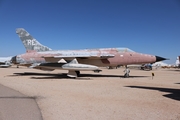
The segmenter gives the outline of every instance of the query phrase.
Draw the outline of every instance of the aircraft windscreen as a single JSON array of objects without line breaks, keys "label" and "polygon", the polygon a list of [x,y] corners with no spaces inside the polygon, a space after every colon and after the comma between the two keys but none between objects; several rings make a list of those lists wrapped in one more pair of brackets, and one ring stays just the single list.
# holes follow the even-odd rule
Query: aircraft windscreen
[{"label": "aircraft windscreen", "polygon": [[117,48],[118,52],[134,52],[134,51],[128,48]]}]

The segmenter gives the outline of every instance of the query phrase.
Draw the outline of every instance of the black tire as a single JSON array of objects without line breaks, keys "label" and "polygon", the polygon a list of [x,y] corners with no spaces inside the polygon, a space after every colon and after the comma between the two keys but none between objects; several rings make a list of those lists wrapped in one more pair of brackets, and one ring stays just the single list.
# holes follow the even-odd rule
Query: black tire
[{"label": "black tire", "polygon": [[80,76],[80,71],[75,71],[78,77]]}]

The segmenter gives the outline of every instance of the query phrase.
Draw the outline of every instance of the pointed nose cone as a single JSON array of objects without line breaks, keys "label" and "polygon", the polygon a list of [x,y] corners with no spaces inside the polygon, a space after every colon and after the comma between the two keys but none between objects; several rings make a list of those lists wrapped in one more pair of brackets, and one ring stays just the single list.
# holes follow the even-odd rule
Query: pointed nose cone
[{"label": "pointed nose cone", "polygon": [[169,60],[167,59],[159,56],[155,56],[156,58],[156,62],[162,61],[165,60]]}]

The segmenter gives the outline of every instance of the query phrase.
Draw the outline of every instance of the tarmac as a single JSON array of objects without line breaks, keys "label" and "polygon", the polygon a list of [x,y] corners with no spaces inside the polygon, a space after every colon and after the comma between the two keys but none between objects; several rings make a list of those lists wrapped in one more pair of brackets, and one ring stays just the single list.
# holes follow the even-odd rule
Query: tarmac
[{"label": "tarmac", "polygon": [[0,120],[42,120],[42,118],[41,113],[37,104],[34,97],[29,97],[20,93],[20,92],[14,90],[10,88],[6,87],[2,85],[0,85]]},{"label": "tarmac", "polygon": [[[76,79],[71,79],[65,76],[66,70],[57,70],[50,72],[21,67],[19,68],[11,67],[9,68],[0,68],[0,120],[69,120],[67,119],[76,120],[146,120],[180,120],[180,69],[176,69],[172,68],[168,69],[154,69],[151,71],[144,71],[135,69],[131,69],[130,76],[129,78],[123,78],[123,72],[124,68],[110,69],[103,68],[103,71],[99,73],[95,73],[91,71],[82,71],[80,77]],[[152,77],[152,73],[154,73],[154,77]]]}]

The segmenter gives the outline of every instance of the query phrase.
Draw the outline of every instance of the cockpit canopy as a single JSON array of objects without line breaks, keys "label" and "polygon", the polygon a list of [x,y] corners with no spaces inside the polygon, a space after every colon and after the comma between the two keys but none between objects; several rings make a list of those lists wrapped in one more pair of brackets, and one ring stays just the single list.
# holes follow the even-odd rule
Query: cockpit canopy
[{"label": "cockpit canopy", "polygon": [[128,48],[117,48],[118,52],[134,52],[134,51]]}]

